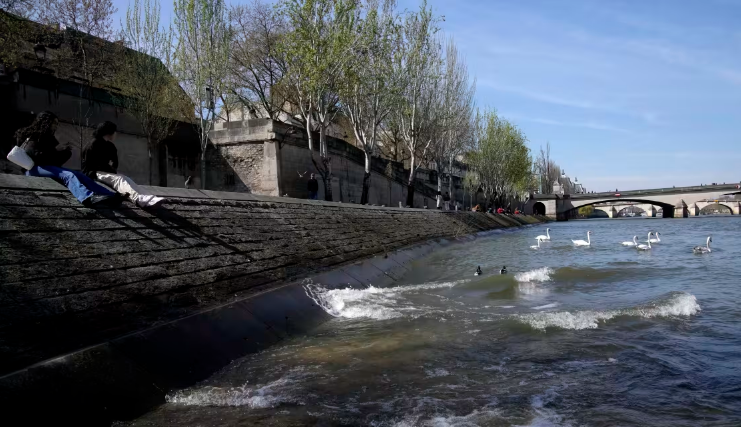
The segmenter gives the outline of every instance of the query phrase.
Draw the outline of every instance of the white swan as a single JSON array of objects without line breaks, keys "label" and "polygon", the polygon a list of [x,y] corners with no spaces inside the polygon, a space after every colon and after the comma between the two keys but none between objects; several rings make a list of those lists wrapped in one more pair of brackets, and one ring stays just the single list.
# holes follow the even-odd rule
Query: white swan
[{"label": "white swan", "polygon": [[538,249],[540,248],[540,244],[542,240],[539,235],[539,237],[537,239],[537,245],[533,245],[529,247],[532,249]]},{"label": "white swan", "polygon": [[633,247],[638,246],[637,240],[637,236],[634,236],[632,241],[628,241],[622,242],[622,245],[625,246],[629,246]]},{"label": "white swan", "polygon": [[712,242],[712,237],[707,237],[706,247],[698,246],[697,246],[693,248],[693,252],[697,254],[702,254],[709,253],[711,252],[711,248],[709,247],[709,243]]},{"label": "white swan", "polygon": [[535,238],[543,241],[547,240],[551,240],[550,236],[549,235],[549,228],[547,228],[547,234],[545,235],[540,235]]},{"label": "white swan", "polygon": [[639,250],[650,250],[651,248],[651,240],[650,235],[651,237],[652,232],[649,232],[648,237],[648,241],[647,239],[648,245],[644,244],[640,244],[635,247]]},{"label": "white swan", "polygon": [[656,236],[655,240],[651,238],[651,234],[653,233],[649,233],[648,240],[648,242],[653,243],[657,243],[661,242],[659,236],[659,232],[653,232]]},{"label": "white swan", "polygon": [[586,241],[582,240],[572,240],[573,244],[577,246],[591,246],[590,235],[591,235],[591,231],[588,231],[587,234],[587,239]]}]

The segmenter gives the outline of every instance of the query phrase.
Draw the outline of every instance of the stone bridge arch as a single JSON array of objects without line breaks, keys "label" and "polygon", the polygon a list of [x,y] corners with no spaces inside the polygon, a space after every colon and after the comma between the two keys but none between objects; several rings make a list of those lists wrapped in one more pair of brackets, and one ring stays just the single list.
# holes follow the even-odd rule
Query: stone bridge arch
[{"label": "stone bridge arch", "polygon": [[[632,206],[627,206],[617,211],[617,217],[641,216],[641,214],[647,214],[647,211],[639,205],[630,205]],[[635,215],[628,215],[632,213]]]},{"label": "stone bridge arch", "polygon": [[[566,220],[576,217],[579,208],[586,206],[591,206],[603,204],[619,204],[625,202],[631,202],[640,204],[653,205],[661,208],[663,211],[664,218],[673,217],[675,206],[665,202],[640,198],[614,198],[610,199],[578,200],[563,199],[562,209],[559,209],[558,216],[558,220]],[[595,209],[605,210],[611,218],[618,216],[618,212],[614,207],[611,211],[609,207],[595,206]]]},{"label": "stone bridge arch", "polygon": [[717,202],[713,203],[709,203],[699,209],[698,215],[708,215],[713,214],[715,210],[723,210],[722,214],[729,214],[733,215],[735,213],[733,207],[723,202]]}]

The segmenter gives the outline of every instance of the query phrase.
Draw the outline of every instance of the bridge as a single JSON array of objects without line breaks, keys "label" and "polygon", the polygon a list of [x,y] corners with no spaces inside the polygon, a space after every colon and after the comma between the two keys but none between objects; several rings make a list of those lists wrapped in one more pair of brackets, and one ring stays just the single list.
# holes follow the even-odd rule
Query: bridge
[{"label": "bridge", "polygon": [[535,194],[529,199],[524,208],[526,214],[537,213],[561,220],[565,220],[576,217],[579,208],[586,206],[593,206],[597,209],[605,210],[610,218],[617,217],[620,210],[628,206],[636,206],[646,211],[649,216],[656,216],[657,210],[662,209],[664,218],[698,216],[703,208],[716,204],[723,208],[727,208],[733,214],[741,214],[741,190],[737,184],[716,185],[666,188],[617,192],[553,195]]}]

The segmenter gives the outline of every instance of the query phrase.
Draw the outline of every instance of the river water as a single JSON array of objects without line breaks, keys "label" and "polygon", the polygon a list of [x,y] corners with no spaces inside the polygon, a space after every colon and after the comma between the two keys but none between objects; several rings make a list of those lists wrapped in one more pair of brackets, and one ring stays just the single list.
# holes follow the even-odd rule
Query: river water
[{"label": "river water", "polygon": [[[312,333],[238,361],[198,386],[170,394],[167,404],[137,420],[134,425],[178,425],[201,426],[231,425],[280,426],[318,425],[421,426],[639,426],[741,426],[741,218],[736,216],[681,219],[623,219],[574,221],[549,224],[552,240],[537,250],[529,248],[546,229],[545,225],[500,232],[463,244],[455,244],[416,262],[401,284],[394,287],[328,291],[318,283],[309,285],[310,292],[334,318]],[[620,245],[635,235],[645,242],[648,231],[660,231],[661,242],[645,253]],[[708,236],[713,235],[712,254],[693,255],[692,246],[704,244]],[[592,247],[574,247],[570,239],[586,239],[587,229],[592,231]],[[472,274],[480,264],[483,276]],[[504,264],[509,274],[498,274]]]}]

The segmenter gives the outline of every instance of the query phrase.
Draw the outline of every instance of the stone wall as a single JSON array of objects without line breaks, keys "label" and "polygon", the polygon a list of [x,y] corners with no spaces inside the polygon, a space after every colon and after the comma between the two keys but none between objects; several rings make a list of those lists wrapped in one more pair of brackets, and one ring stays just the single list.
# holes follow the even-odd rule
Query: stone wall
[{"label": "stone wall", "polygon": [[260,142],[240,144],[221,144],[209,147],[206,158],[207,162],[206,180],[208,189],[222,191],[242,192],[262,194],[263,186],[262,182],[265,178],[263,169],[264,143]]},{"label": "stone wall", "polygon": [[[263,195],[286,195],[299,198],[308,198],[307,181],[312,171],[320,182],[319,199],[324,199],[324,189],[302,129],[296,128],[267,119],[254,119],[241,122],[219,123],[211,135],[212,147],[207,154],[209,160],[207,188],[228,191],[246,191]],[[345,203],[360,203],[364,171],[364,154],[361,150],[337,138],[327,137],[332,161],[333,178],[332,183],[333,200]],[[371,166],[372,174],[369,204],[398,206],[399,201],[406,205],[406,183],[408,172],[404,170],[402,163],[374,158]],[[435,191],[418,178],[416,187],[414,208],[435,207]],[[233,147],[245,147],[248,151],[242,152],[249,160],[241,161]],[[226,186],[222,184],[229,175],[243,182]],[[263,145],[263,160],[260,164],[257,149],[248,148]],[[314,135],[315,141],[314,160],[318,162],[318,135]]]},{"label": "stone wall", "polygon": [[198,312],[204,308],[246,297],[292,279],[422,241],[444,237],[453,237],[524,222],[486,214],[375,207],[257,196],[241,193],[227,193],[152,187],[156,193],[172,197],[160,208],[144,212],[125,202],[121,209],[89,209],[80,205],[65,188],[51,180],[0,174],[0,246],[4,255],[0,261],[0,343],[1,374],[44,359],[152,325]]}]

